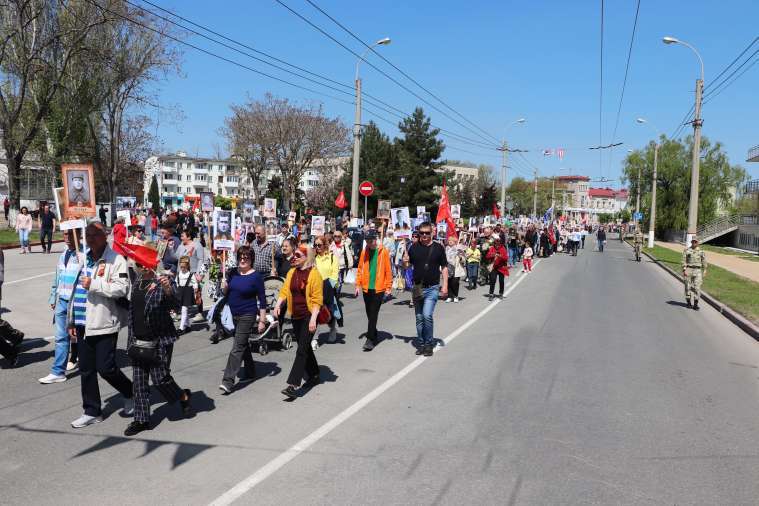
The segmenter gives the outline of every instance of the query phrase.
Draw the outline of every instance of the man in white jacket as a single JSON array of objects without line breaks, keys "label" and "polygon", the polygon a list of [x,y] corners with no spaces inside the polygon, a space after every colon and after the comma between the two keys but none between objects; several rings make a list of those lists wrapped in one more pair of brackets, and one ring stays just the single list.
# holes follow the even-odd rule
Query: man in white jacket
[{"label": "man in white jacket", "polygon": [[70,425],[75,428],[80,428],[103,421],[101,401],[97,375],[102,377],[124,397],[124,415],[131,416],[134,408],[132,383],[117,366],[115,358],[119,330],[127,324],[127,300],[130,284],[126,260],[107,245],[107,233],[103,224],[95,221],[86,228],[85,238],[89,249],[85,265],[76,283],[87,291],[86,314],[86,323],[83,336],[78,334],[81,386],[84,414]]}]

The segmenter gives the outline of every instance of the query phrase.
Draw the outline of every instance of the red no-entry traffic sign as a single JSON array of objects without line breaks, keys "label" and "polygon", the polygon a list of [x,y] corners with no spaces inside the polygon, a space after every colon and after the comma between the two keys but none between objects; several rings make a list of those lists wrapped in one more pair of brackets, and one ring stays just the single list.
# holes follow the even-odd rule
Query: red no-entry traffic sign
[{"label": "red no-entry traffic sign", "polygon": [[359,193],[363,196],[367,197],[373,194],[374,190],[374,184],[368,181],[363,181],[359,186]]}]

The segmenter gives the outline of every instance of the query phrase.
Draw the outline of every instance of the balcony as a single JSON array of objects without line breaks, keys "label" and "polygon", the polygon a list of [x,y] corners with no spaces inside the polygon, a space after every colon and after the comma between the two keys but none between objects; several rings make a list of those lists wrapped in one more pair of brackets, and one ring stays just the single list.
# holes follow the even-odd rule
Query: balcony
[{"label": "balcony", "polygon": [[759,145],[758,145],[756,146],[755,146],[749,150],[748,155],[747,162],[759,162]]}]

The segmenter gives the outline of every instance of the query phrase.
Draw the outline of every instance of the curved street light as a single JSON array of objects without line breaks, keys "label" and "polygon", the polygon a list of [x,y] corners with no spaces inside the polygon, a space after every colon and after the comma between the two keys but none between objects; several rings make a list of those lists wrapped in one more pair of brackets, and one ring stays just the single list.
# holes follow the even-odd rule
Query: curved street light
[{"label": "curved street light", "polygon": [[355,76],[355,90],[356,96],[354,126],[353,133],[354,137],[353,154],[353,166],[351,190],[351,209],[350,207],[351,218],[358,218],[358,199],[359,177],[360,146],[361,128],[361,81],[359,77],[359,69],[361,61],[364,61],[368,52],[377,46],[386,45],[390,44],[392,40],[388,37],[379,40],[365,50],[356,63]]},{"label": "curved street light", "polygon": [[[500,204],[502,213],[505,209],[505,197],[507,174],[507,154],[509,150],[506,139],[504,138],[502,146],[497,150],[502,151],[501,183],[501,187]],[[510,123],[506,128],[506,130],[513,126],[525,123],[527,118],[522,117]]]},{"label": "curved street light", "polygon": [[688,215],[688,228],[686,236],[686,248],[690,243],[692,238],[697,232],[699,180],[700,146],[702,121],[701,116],[702,97],[704,77],[704,65],[702,57],[699,53],[693,46],[686,42],[670,36],[666,36],[662,38],[663,43],[668,45],[675,44],[679,44],[687,47],[693,51],[699,60],[700,66],[700,78],[696,80],[695,110],[693,123],[694,133],[694,138],[692,160],[691,188]]},{"label": "curved street light", "polygon": [[651,198],[651,205],[648,236],[647,243],[647,248],[653,248],[654,244],[656,211],[657,173],[659,142],[661,135],[658,129],[654,125],[644,118],[639,117],[635,120],[639,124],[647,124],[655,131],[656,135],[654,157]]}]

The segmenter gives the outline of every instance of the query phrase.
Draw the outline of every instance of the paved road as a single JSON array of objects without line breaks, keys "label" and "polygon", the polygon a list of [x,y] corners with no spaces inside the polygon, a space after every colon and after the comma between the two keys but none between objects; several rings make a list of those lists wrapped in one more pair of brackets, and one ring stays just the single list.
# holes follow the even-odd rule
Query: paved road
[{"label": "paved road", "polygon": [[[591,251],[592,242],[575,258],[563,255],[538,262],[533,275],[512,277],[513,288],[506,300],[489,305],[481,292],[469,293],[460,305],[440,304],[435,333],[449,342],[430,359],[416,359],[409,341],[415,330],[405,299],[382,306],[381,323],[386,339],[371,354],[359,351],[364,309],[356,302],[348,300],[346,337],[335,345],[323,345],[317,353],[327,382],[290,404],[279,395],[294,353],[275,351],[260,359],[260,379],[226,398],[216,394],[230,342],[210,345],[203,330],[181,338],[176,350],[173,370],[179,383],[198,392],[200,413],[192,420],[179,420],[175,408],[154,405],[154,430],[131,439],[120,435],[128,422],[117,414],[122,401],[103,385],[110,415],[104,423],[80,431],[67,424],[80,414],[79,381],[41,387],[35,380],[47,372],[52,347],[30,342],[32,360],[19,369],[0,371],[0,484],[3,504],[117,503],[122,504],[204,504],[236,497],[239,504],[755,504],[759,489],[756,478],[759,407],[759,346],[708,306],[697,313],[680,306],[682,288],[650,262],[635,263],[628,248],[611,240],[604,254]],[[48,277],[7,287],[8,320],[29,321],[35,337],[51,334],[42,291]],[[22,261],[53,262],[36,255]]]}]

